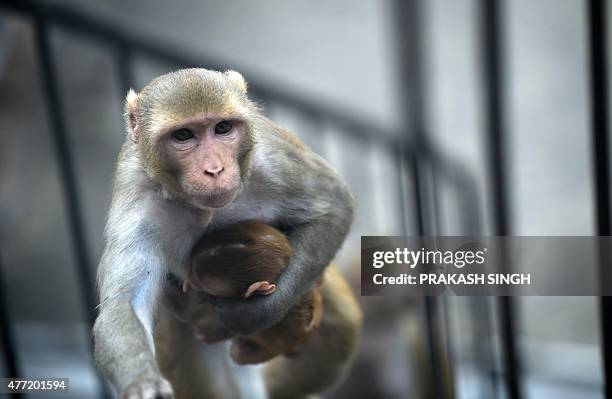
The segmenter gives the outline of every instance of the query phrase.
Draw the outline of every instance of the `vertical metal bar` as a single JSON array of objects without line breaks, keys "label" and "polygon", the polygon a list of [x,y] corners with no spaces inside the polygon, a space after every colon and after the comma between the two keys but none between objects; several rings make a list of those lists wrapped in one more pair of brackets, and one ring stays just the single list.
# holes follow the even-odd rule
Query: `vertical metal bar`
[{"label": "vertical metal bar", "polygon": [[[401,223],[400,227],[402,235],[408,236],[408,210],[406,205],[408,200],[407,196],[408,188],[406,182],[406,174],[405,176],[406,166],[405,162],[406,158],[406,152],[400,145],[393,154],[394,161],[398,167],[397,172],[400,202],[400,217]],[[421,216],[418,214],[417,218]]]},{"label": "vertical metal bar", "polygon": [[[0,252],[0,337],[8,375],[7,377],[19,378],[24,377],[21,373],[21,369],[16,348],[16,342],[13,327],[10,320],[10,312],[7,299],[7,295],[5,293],[5,284],[3,278],[3,265]],[[25,394],[14,394],[14,398],[24,398]]]},{"label": "vertical metal bar", "polygon": [[[449,309],[451,305],[457,298],[453,296],[443,295],[439,297],[440,321],[443,326],[437,326],[444,332],[439,336],[444,339],[446,344],[445,348],[446,352],[445,354],[446,358],[444,363],[448,366],[448,370],[443,370],[445,378],[448,378],[448,383],[444,385],[446,390],[445,394],[448,398],[454,396],[455,388],[455,379],[452,371],[455,364],[456,357],[454,353],[454,348],[452,340],[452,319],[453,315]],[[436,167],[433,157],[430,157],[429,162],[430,167],[428,172],[430,185],[427,189],[430,193],[431,211],[431,228],[436,236],[445,236],[445,231],[443,221],[442,191],[441,187],[443,174]],[[480,317],[486,318],[486,314],[479,314]],[[489,399],[494,399],[494,396],[489,396]]]},{"label": "vertical metal bar", "polygon": [[[476,366],[484,378],[488,378],[489,383],[479,383],[480,393],[479,397],[485,399],[494,399],[498,397],[497,386],[498,377],[496,373],[495,362],[491,346],[483,344],[492,341],[492,323],[490,312],[489,298],[481,296],[471,296],[467,298],[470,308],[470,323],[473,328],[471,335],[471,349],[475,355]],[[461,235],[482,236],[481,206],[477,188],[470,174],[458,173],[460,169],[458,165],[447,161],[440,156],[433,147],[429,147],[428,153],[432,158],[432,166],[452,184],[458,195],[458,206],[460,218],[459,223]],[[450,343],[449,355],[452,362],[452,344]],[[449,321],[452,316],[452,312],[447,312]],[[438,231],[438,235],[443,235],[444,231]],[[450,337],[450,330],[446,335]]]},{"label": "vertical metal bar", "polygon": [[432,216],[434,220],[433,225],[434,230],[436,235],[440,236],[444,234],[443,216],[442,211],[443,210],[441,192],[442,194],[441,186],[442,178],[437,174],[437,170],[433,167],[429,169],[430,171],[431,192],[433,205],[432,204],[433,209]]},{"label": "vertical metal bar", "polygon": [[[114,53],[115,59],[116,75],[119,86],[120,96],[127,96],[128,90],[133,89],[135,83],[133,73],[133,51],[124,43],[117,45]],[[120,111],[124,113],[125,101],[120,101]],[[125,128],[122,124],[122,133]],[[118,97],[122,99],[126,97]]]},{"label": "vertical metal bar", "polygon": [[[503,20],[502,9],[498,0],[481,0],[481,27],[483,68],[484,76],[484,97],[483,101],[485,108],[486,131],[489,139],[489,161],[491,168],[491,182],[493,210],[494,234],[500,236],[510,235],[508,195],[506,185],[505,155],[503,149],[504,132],[503,73]],[[504,367],[505,371],[507,395],[509,399],[521,399],[521,390],[519,377],[520,369],[515,340],[515,316],[512,298],[508,296],[502,296],[498,298],[500,318],[500,332],[502,343]],[[502,271],[506,271],[508,267],[506,252],[502,250],[500,262]]]},{"label": "vertical metal bar", "polygon": [[66,209],[77,268],[77,273],[86,310],[88,320],[92,326],[96,316],[95,309],[95,288],[93,275],[90,268],[91,262],[88,254],[85,231],[74,166],[70,147],[70,143],[64,123],[65,119],[61,108],[59,88],[57,84],[55,68],[47,23],[42,17],[36,17],[36,35],[40,65],[40,70],[46,104],[49,114],[53,144],[58,164]]},{"label": "vertical metal bar", "polygon": [[414,186],[413,195],[413,199],[416,217],[417,234],[421,236],[426,235],[425,218],[425,213],[423,210],[423,194],[421,193],[423,186],[421,180],[421,176],[419,167],[418,154],[413,154],[409,160],[410,170],[412,173],[412,181]]},{"label": "vertical metal bar", "polygon": [[[612,233],[610,199],[609,166],[608,114],[607,39],[606,1],[602,0],[589,0],[588,5],[588,19],[591,79],[592,110],[593,162],[595,185],[595,204],[597,231],[598,236],[610,236]],[[606,247],[608,242],[604,242],[600,247],[599,255],[601,290],[600,310],[602,334],[602,353],[604,369],[605,395],[606,399],[612,399],[612,297],[606,295],[612,274],[610,270],[610,254]]]},{"label": "vertical metal bar", "polygon": [[133,73],[133,69],[132,65],[133,59],[133,53],[129,47],[124,44],[120,44],[116,51],[116,61],[118,78],[122,95],[126,95],[129,89],[134,87],[135,83]]},{"label": "vertical metal bar", "polygon": [[[437,399],[454,399],[454,375],[452,370],[450,345],[445,347],[443,334],[444,328],[440,324],[439,318],[444,314],[443,309],[444,303],[441,296],[433,296],[426,293],[423,300],[428,347],[431,372],[431,378],[429,386],[431,390],[428,394]],[[415,194],[415,209],[418,215],[417,221],[418,235],[422,237],[436,234],[431,217],[431,210],[424,202],[431,202],[430,194],[431,189],[423,178],[427,175],[427,170],[423,170],[427,161],[417,152],[411,157],[412,164],[411,168]]]},{"label": "vertical metal bar", "polygon": [[[426,294],[423,299],[423,306],[425,317],[425,330],[427,338],[431,377],[427,385],[432,392],[423,392],[429,398],[440,399],[444,398],[443,394],[443,390],[439,384],[442,380],[440,374],[441,368],[439,364],[440,354],[440,350],[438,347],[439,340],[437,335],[439,330],[436,325],[436,316],[437,310],[434,302],[437,298],[432,297]],[[413,155],[410,159],[411,163],[410,167],[412,174],[412,179],[414,187],[414,199],[415,213],[417,216],[417,234],[422,237],[427,234],[425,225],[422,190],[423,186],[420,177],[419,163],[417,159],[418,155]]]},{"label": "vertical metal bar", "polygon": [[[421,36],[423,32],[422,25],[421,5],[419,0],[395,0],[395,13],[397,33],[400,45],[399,49],[403,75],[403,90],[404,102],[407,115],[406,124],[413,148],[413,155],[410,160],[414,187],[414,202],[417,219],[418,235],[423,236],[433,234],[431,217],[429,187],[424,180],[427,176],[426,171],[428,161],[425,131],[425,106],[427,102],[423,88],[424,77],[421,60]],[[428,340],[428,346],[431,374],[431,396],[437,399],[454,397],[453,376],[447,353],[443,345],[443,339],[439,334],[442,329],[438,326],[439,308],[442,304],[437,297],[426,295],[424,299],[425,329]]]},{"label": "vertical metal bar", "polygon": [[[87,245],[77,182],[69,140],[65,126],[65,119],[62,111],[60,95],[53,56],[51,49],[50,30],[46,20],[43,16],[35,16],[35,28],[36,42],[40,65],[40,72],[51,129],[52,139],[58,164],[71,237],[77,269],[76,270],[87,320],[92,327],[96,317],[96,306],[95,285]],[[101,393],[102,397],[110,397],[103,380],[100,380]]]},{"label": "vertical metal bar", "polygon": [[607,56],[606,0],[590,0],[588,13],[589,17],[589,37],[591,77],[592,111],[592,130],[593,136],[594,166],[596,189],[597,231],[599,235],[607,236],[612,234],[609,183],[608,125]]}]

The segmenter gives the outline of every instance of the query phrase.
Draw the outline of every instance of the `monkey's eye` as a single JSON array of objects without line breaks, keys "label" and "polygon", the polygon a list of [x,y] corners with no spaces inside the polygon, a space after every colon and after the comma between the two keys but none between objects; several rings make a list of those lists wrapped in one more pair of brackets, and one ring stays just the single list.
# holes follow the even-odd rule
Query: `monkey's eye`
[{"label": "monkey's eye", "polygon": [[214,130],[216,135],[217,134],[225,134],[229,132],[233,127],[232,123],[228,121],[220,121],[220,122],[216,124]]},{"label": "monkey's eye", "polygon": [[172,135],[174,139],[181,142],[189,140],[193,138],[194,136],[193,132],[189,129],[183,128],[184,129],[180,129],[173,132]]}]

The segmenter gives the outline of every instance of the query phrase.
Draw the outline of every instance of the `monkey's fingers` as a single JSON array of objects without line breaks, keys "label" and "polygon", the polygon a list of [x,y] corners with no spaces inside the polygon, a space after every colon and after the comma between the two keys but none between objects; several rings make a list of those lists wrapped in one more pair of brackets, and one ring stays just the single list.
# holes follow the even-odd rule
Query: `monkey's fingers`
[{"label": "monkey's fingers", "polygon": [[174,395],[173,390],[169,382],[162,378],[157,378],[153,379],[144,379],[135,381],[129,384],[124,390],[121,396],[122,399],[173,399]]},{"label": "monkey's fingers", "polygon": [[252,294],[268,295],[272,294],[276,288],[275,284],[270,283],[266,281],[259,281],[250,285],[244,295],[244,298],[249,298]]}]

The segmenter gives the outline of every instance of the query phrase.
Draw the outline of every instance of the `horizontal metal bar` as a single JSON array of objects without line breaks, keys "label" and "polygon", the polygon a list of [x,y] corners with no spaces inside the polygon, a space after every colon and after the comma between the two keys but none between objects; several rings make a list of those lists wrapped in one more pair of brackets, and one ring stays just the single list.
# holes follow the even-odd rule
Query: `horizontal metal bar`
[{"label": "horizontal metal bar", "polygon": [[[34,0],[2,0],[0,7],[33,17],[43,17],[47,20],[64,28],[77,31],[83,34],[114,45],[129,47],[134,53],[160,59],[179,66],[191,66],[204,65],[212,69],[222,70],[234,68],[234,64],[194,52],[171,43],[164,43],[157,40],[153,41],[147,36],[125,27],[110,19],[104,19],[67,5]],[[354,135],[368,140],[383,141],[393,145],[402,140],[392,129],[385,129],[367,119],[357,118],[350,111],[341,109],[334,105],[317,99],[308,99],[282,87],[276,82],[247,73],[250,87],[262,95],[309,113],[323,115],[325,119],[332,120],[350,130],[355,130]]]},{"label": "horizontal metal bar", "polygon": [[[78,11],[66,5],[35,0],[2,0],[0,7],[30,17],[42,17],[63,28],[76,31],[81,34],[106,42],[133,59],[136,53],[155,58],[179,65],[205,65],[214,69],[229,69],[229,63],[216,61],[211,57],[192,52],[175,45],[151,40],[145,35],[119,25],[114,21],[102,19],[82,11]],[[411,139],[391,129],[384,128],[366,119],[355,117],[353,113],[323,101],[305,98],[283,88],[271,81],[247,73],[251,90],[257,93],[263,98],[273,99],[275,103],[279,103],[295,108],[308,115],[313,115],[322,120],[333,122],[339,125],[349,132],[350,136],[360,140],[376,143],[383,146],[391,152],[396,152],[400,147],[408,160],[417,154]],[[431,159],[433,167],[445,169],[445,165],[436,162],[443,156],[430,152],[436,149],[432,146],[423,146],[419,151],[422,157]],[[453,178],[460,174],[467,179],[472,179],[465,170],[456,169],[445,174],[447,178]],[[455,163],[454,167],[461,166]]]}]

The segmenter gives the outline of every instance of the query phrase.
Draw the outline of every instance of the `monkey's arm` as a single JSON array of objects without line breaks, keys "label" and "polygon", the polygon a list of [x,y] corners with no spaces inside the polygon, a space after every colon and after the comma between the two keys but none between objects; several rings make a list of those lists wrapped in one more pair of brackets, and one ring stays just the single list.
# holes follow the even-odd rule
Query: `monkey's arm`
[{"label": "monkey's arm", "polygon": [[291,227],[287,234],[293,253],[287,268],[278,278],[275,292],[270,295],[257,297],[246,300],[215,300],[222,321],[229,330],[241,335],[249,335],[269,327],[283,317],[291,307],[298,302],[333,259],[344,240],[352,223],[354,208],[354,200],[347,186],[337,174],[319,157],[306,150],[300,153],[293,152],[282,158],[288,163],[278,169],[290,172],[283,176],[285,196],[283,200],[286,215],[285,220]]},{"label": "monkey's arm", "polygon": [[147,397],[152,392],[160,398],[172,398],[172,387],[161,375],[155,360],[152,331],[153,319],[160,292],[163,273],[163,268],[146,236],[134,231],[125,236],[109,240],[98,270],[98,280],[100,292],[100,312],[93,329],[96,362],[99,368],[110,380],[117,389],[122,398],[136,398]]}]

